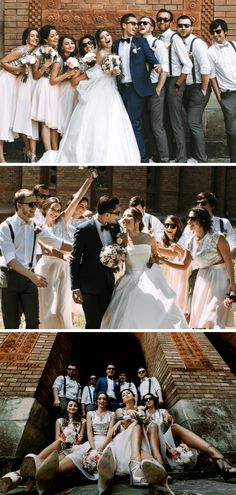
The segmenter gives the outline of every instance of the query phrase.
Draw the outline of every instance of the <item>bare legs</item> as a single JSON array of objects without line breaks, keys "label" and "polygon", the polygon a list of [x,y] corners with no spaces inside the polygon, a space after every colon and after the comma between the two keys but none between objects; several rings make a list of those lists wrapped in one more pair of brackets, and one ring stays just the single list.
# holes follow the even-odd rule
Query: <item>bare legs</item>
[{"label": "bare legs", "polygon": [[152,454],[152,455],[154,458],[155,459],[162,464],[163,464],[163,460],[160,451],[160,443],[158,430],[157,425],[153,423],[149,427],[148,432],[147,432],[151,450]]},{"label": "bare legs", "polygon": [[51,129],[44,123],[42,123],[41,134],[42,139],[45,151],[53,150],[57,150],[58,148],[58,144],[59,138],[58,133],[56,129]]},{"label": "bare legs", "polygon": [[5,162],[4,153],[3,154],[4,149],[3,151],[4,145],[4,141],[2,140],[0,140],[0,163]]}]

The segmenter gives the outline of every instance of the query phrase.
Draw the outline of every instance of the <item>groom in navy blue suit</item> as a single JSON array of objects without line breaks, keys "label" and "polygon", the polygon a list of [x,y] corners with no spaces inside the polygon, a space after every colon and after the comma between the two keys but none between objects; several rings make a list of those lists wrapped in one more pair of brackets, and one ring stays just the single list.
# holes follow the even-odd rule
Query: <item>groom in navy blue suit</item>
[{"label": "groom in navy blue suit", "polygon": [[82,223],[75,231],[72,253],[73,258],[70,263],[71,283],[71,288],[73,292],[73,298],[76,303],[82,304],[85,315],[87,329],[99,329],[104,314],[109,304],[113,291],[115,280],[113,270],[102,264],[99,257],[101,250],[104,245],[112,244],[116,242],[117,235],[120,231],[120,224],[116,221],[120,213],[119,206],[119,198],[105,195],[99,198],[97,209],[97,213],[92,219]]},{"label": "groom in navy blue suit", "polygon": [[123,37],[113,43],[113,52],[121,56],[124,76],[118,83],[119,90],[131,121],[141,156],[141,162],[148,162],[141,126],[141,122],[143,110],[146,98],[153,95],[153,87],[147,67],[147,63],[151,69],[155,68],[158,72],[158,61],[155,56],[146,39],[144,38],[134,37],[137,32],[138,23],[135,15],[131,13],[123,15],[120,22],[123,33]]},{"label": "groom in navy blue suit", "polygon": [[94,393],[94,402],[96,402],[99,393],[103,392],[107,394],[109,399],[108,402],[108,409],[112,411],[116,411],[119,406],[119,396],[120,390],[119,383],[114,379],[115,373],[115,365],[112,363],[108,363],[106,370],[106,377],[99,377],[96,383]]}]

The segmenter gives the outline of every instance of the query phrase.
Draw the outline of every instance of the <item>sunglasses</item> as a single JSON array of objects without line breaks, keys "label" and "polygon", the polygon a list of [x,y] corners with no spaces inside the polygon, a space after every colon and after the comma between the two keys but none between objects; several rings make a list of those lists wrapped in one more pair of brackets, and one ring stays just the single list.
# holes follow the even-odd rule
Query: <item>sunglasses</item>
[{"label": "sunglasses", "polygon": [[173,223],[166,223],[165,222],[164,227],[173,229],[177,227],[177,225]]},{"label": "sunglasses", "polygon": [[153,399],[152,397],[146,397],[145,399],[144,397],[144,402],[146,402]]},{"label": "sunglasses", "polygon": [[37,206],[37,202],[19,202],[19,204],[23,204],[27,205],[31,208],[33,208]]},{"label": "sunglasses", "polygon": [[182,28],[187,28],[191,27],[191,24],[186,24],[178,23],[177,25],[178,27],[184,29]]},{"label": "sunglasses", "polygon": [[166,18],[158,17],[157,20],[157,22],[162,23],[162,22],[166,23],[171,22],[170,18]]},{"label": "sunglasses", "polygon": [[145,370],[140,370],[139,369],[138,374],[143,373],[145,373]]},{"label": "sunglasses", "polygon": [[107,370],[110,370],[115,371],[115,368],[113,367],[108,367]]},{"label": "sunglasses", "polygon": [[83,42],[82,45],[83,47],[90,46],[94,45],[94,42],[90,40],[91,41],[85,42]]},{"label": "sunglasses", "polygon": [[134,21],[129,21],[125,23],[127,24],[131,24],[131,25],[136,27],[138,24],[138,22]]},{"label": "sunglasses", "polygon": [[149,25],[147,24],[151,25],[152,24],[148,21],[139,21],[138,24],[138,26],[144,25],[145,26]]},{"label": "sunglasses", "polygon": [[209,203],[208,202],[207,200],[200,200],[196,201],[196,204],[199,206],[205,206]]},{"label": "sunglasses", "polygon": [[195,216],[188,216],[187,218],[187,222],[188,220],[191,221],[195,221],[199,218]]},{"label": "sunglasses", "polygon": [[214,31],[213,29],[213,34],[216,34],[214,33],[219,34],[222,32],[222,29],[215,29]]},{"label": "sunglasses", "polygon": [[37,194],[37,198],[38,197],[42,199],[47,199],[51,197],[50,193],[49,195],[45,194]]}]

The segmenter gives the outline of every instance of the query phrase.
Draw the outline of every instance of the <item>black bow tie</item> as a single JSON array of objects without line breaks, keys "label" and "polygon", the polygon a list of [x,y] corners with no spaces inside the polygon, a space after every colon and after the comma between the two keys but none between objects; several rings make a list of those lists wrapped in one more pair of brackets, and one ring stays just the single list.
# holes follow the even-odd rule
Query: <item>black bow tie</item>
[{"label": "black bow tie", "polygon": [[101,225],[101,231],[103,232],[104,230],[108,230],[107,231],[111,229],[111,226],[108,224],[104,224],[106,225]]},{"label": "black bow tie", "polygon": [[123,38],[120,40],[123,44],[125,42],[130,43],[131,39],[129,38]]}]

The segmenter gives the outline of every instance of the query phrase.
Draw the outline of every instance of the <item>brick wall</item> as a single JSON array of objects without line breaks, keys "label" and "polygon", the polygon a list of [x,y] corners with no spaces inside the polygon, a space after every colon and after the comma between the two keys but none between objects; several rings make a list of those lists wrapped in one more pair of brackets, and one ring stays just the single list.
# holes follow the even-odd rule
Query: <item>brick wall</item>
[{"label": "brick wall", "polygon": [[[4,32],[2,44],[0,40],[0,53],[5,53],[20,43],[22,31],[30,24],[38,28],[47,23],[54,23],[58,29],[60,34],[68,32],[74,35],[77,39],[85,32],[94,32],[97,28],[105,26],[110,30],[116,38],[120,34],[119,23],[119,19],[124,12],[133,12],[138,16],[146,13],[154,17],[157,11],[160,7],[164,7],[171,9],[176,17],[184,12],[189,15],[194,19],[196,34],[202,33],[203,37],[209,41],[208,26],[210,21],[215,17],[225,18],[229,25],[229,38],[235,38],[236,4],[236,0],[205,0],[201,2],[190,2],[187,0],[174,0],[170,2],[161,1],[158,5],[154,0],[127,0],[125,3],[124,0],[68,0],[41,0],[4,0],[3,5],[4,13],[3,26]],[[1,24],[1,6],[0,8],[0,26]]]},{"label": "brick wall", "polygon": [[[105,193],[119,196],[122,210],[126,208],[130,197],[137,194],[143,196],[146,200],[148,210],[154,212],[161,218],[172,212],[184,217],[193,203],[195,195],[201,190],[212,190],[218,198],[217,215],[227,216],[231,219],[236,220],[236,200],[235,196],[236,182],[236,167],[219,167],[205,166],[191,167],[185,166],[181,167],[175,166],[168,167],[162,166],[156,167],[136,166],[129,167],[123,166],[121,167],[106,167],[105,172],[101,172],[100,185],[97,189],[93,186],[87,195],[90,201],[91,208],[95,209],[98,197]],[[70,197],[81,185],[89,173],[86,169],[82,170],[78,167],[74,166],[46,167],[47,166],[16,166],[0,168],[0,222],[13,211],[13,198],[15,191],[22,187],[31,188],[38,183],[45,183],[51,185],[51,194],[59,196],[64,207]],[[51,175],[53,173],[53,181]]]},{"label": "brick wall", "polygon": [[179,400],[204,399],[215,399],[223,397],[226,399],[236,399],[236,378],[235,376],[203,333],[161,333],[157,332],[156,334],[145,333],[139,334],[135,334],[141,343],[150,376],[152,375],[157,376],[160,381],[169,409]]}]

